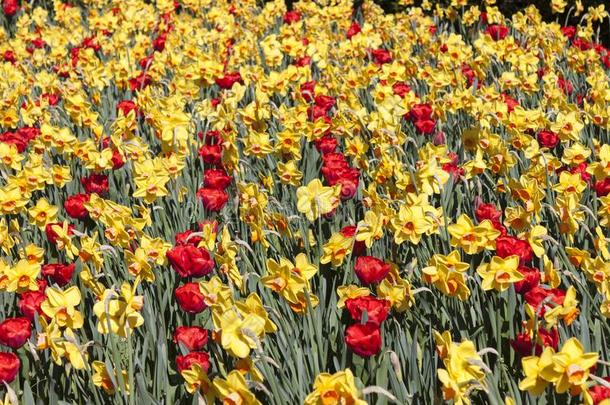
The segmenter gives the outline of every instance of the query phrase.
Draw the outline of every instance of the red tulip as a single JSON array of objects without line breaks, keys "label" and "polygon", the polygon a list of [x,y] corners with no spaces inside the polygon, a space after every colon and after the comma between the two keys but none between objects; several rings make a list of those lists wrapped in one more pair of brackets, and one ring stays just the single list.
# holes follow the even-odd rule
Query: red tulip
[{"label": "red tulip", "polygon": [[206,209],[213,212],[217,212],[221,210],[228,201],[228,195],[225,191],[209,188],[202,188],[197,191],[197,195],[202,201],[205,208]]},{"label": "red tulip", "polygon": [[477,208],[475,212],[475,216],[478,221],[481,222],[487,219],[493,222],[499,220],[502,214],[502,212],[497,209],[495,205],[491,204],[487,204],[483,203],[485,204],[480,204]]},{"label": "red tulip", "polygon": [[89,202],[90,198],[90,194],[75,194],[67,198],[64,203],[64,208],[67,213],[71,218],[80,219],[86,219],[89,215],[89,213],[83,204]]},{"label": "red tulip", "polygon": [[101,194],[105,193],[109,191],[108,176],[100,174],[92,174],[92,175],[80,179],[81,184],[84,188],[87,193],[94,193]]},{"label": "red tulip", "polygon": [[[350,225],[343,228],[338,232],[345,237],[350,238],[354,238],[358,227],[354,225]],[[352,254],[354,256],[358,256],[362,254],[366,249],[366,245],[364,241],[354,241],[353,245]]]},{"label": "red tulip", "polygon": [[350,26],[346,34],[346,37],[349,39],[353,37],[355,35],[361,32],[361,28],[359,24],[358,23],[354,21]]},{"label": "red tulip", "polygon": [[219,190],[223,190],[227,188],[231,183],[232,179],[224,170],[220,169],[209,169],[204,172],[204,187]]},{"label": "red tulip", "polygon": [[346,307],[354,321],[361,322],[365,311],[367,315],[367,321],[365,322],[378,326],[387,318],[390,307],[390,302],[386,300],[377,298],[370,296],[364,296],[362,297],[346,299]]},{"label": "red tulip", "polygon": [[539,284],[541,278],[540,273],[537,269],[524,266],[520,266],[518,269],[519,272],[524,275],[524,279],[515,283],[514,285],[515,291],[519,294],[524,294],[531,290]]},{"label": "red tulip", "polygon": [[319,152],[323,154],[335,152],[338,145],[337,139],[331,135],[326,135],[321,138],[315,140],[314,143],[316,148]]},{"label": "red tulip", "polygon": [[41,291],[30,291],[22,294],[18,303],[19,310],[24,316],[33,321],[36,315],[42,313],[41,308],[42,303],[46,300],[46,295]]},{"label": "red tulip", "polygon": [[209,355],[204,352],[191,352],[186,355],[182,356],[177,356],[176,359],[177,368],[179,372],[190,369],[193,364],[197,364],[207,373],[210,367],[209,359]]},{"label": "red tulip", "polygon": [[15,354],[11,353],[4,352],[0,352],[0,382],[4,382],[9,383],[13,381],[16,377],[19,371],[20,367],[20,360]]},{"label": "red tulip", "polygon": [[356,275],[363,284],[369,284],[379,282],[383,280],[386,277],[390,270],[390,265],[375,257],[371,256],[361,256],[356,259],[354,268]]},{"label": "red tulip", "polygon": [[4,0],[3,3],[3,11],[6,16],[10,17],[14,16],[19,8],[17,0]]},{"label": "red tulip", "polygon": [[204,163],[210,164],[214,164],[216,165],[221,163],[222,159],[222,149],[221,145],[216,144],[214,145],[206,145],[202,146],[199,150],[199,154],[203,159]]},{"label": "red tulip", "polygon": [[175,290],[175,297],[180,307],[185,311],[191,313],[199,313],[203,311],[207,306],[204,301],[204,297],[200,290],[198,283],[194,283],[190,282],[192,283],[187,283],[180,287]]},{"label": "red tulip", "polygon": [[297,11],[287,11],[284,15],[283,19],[284,23],[289,24],[291,24],[300,21],[301,17],[300,13]]},{"label": "red tulip", "polygon": [[431,106],[428,104],[415,104],[411,109],[409,113],[409,119],[413,122],[427,120],[431,120],[433,111]]},{"label": "red tulip", "polygon": [[544,130],[539,132],[537,138],[539,143],[542,147],[546,147],[551,149],[555,147],[559,142],[560,140],[558,136],[554,132],[546,130]]},{"label": "red tulip", "polygon": [[495,41],[501,40],[507,37],[509,31],[508,27],[501,25],[496,25],[491,25],[486,29],[486,33],[490,35]]},{"label": "red tulip", "polygon": [[42,274],[50,278],[54,282],[60,286],[64,286],[70,282],[74,271],[76,267],[74,263],[68,265],[56,263],[57,264],[46,264],[42,266]]},{"label": "red tulip", "polygon": [[345,341],[349,348],[356,354],[363,357],[369,357],[379,353],[381,349],[382,341],[379,327],[370,323],[365,324],[355,324],[348,327],[345,332]]},{"label": "red tulip", "polygon": [[496,254],[498,257],[505,258],[515,254],[520,257],[520,265],[524,265],[532,261],[533,256],[533,252],[529,242],[510,236],[501,236],[496,239]]},{"label": "red tulip", "polygon": [[168,251],[166,255],[173,269],[182,277],[202,277],[210,273],[214,267],[214,261],[207,250],[203,248],[198,248],[191,245],[186,245],[182,246],[177,246]]},{"label": "red tulip", "polygon": [[202,238],[199,236],[189,236],[194,233],[192,232],[194,231],[189,230],[180,233],[176,233],[175,237],[176,245],[180,246],[187,245],[191,245],[197,247],[200,242],[201,242]]},{"label": "red tulip", "polygon": [[215,79],[215,82],[220,88],[225,89],[230,89],[232,88],[234,84],[238,82],[243,84],[243,81],[241,76],[239,72],[235,72],[233,73],[228,73],[221,77]]},{"label": "red tulip", "polygon": [[374,62],[379,65],[392,62],[392,58],[391,54],[388,50],[382,49],[374,49],[376,50],[371,50],[370,53],[372,57]]},{"label": "red tulip", "polygon": [[18,317],[14,318],[6,318],[0,325],[0,344],[16,349],[23,346],[31,336],[31,323],[29,319],[24,317]]},{"label": "red tulip", "polygon": [[202,349],[208,340],[208,332],[206,329],[196,326],[189,327],[185,326],[181,326],[176,328],[173,335],[173,340],[175,344],[182,343],[189,351],[193,351]]}]

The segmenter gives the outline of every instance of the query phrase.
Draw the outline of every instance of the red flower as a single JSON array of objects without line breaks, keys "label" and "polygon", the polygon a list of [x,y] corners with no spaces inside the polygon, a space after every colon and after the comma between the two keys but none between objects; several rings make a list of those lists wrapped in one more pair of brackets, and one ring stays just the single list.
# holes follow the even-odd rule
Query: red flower
[{"label": "red flower", "polygon": [[206,209],[213,212],[219,212],[224,206],[228,201],[228,195],[225,191],[209,188],[202,188],[197,191],[197,195],[202,201],[205,208]]},{"label": "red flower", "polygon": [[568,95],[572,93],[574,89],[572,83],[569,81],[562,78],[558,78],[557,83],[558,87],[562,90],[564,94]]},{"label": "red flower", "polygon": [[374,50],[370,50],[370,53],[375,63],[381,65],[387,63],[391,63],[392,59],[391,53],[387,50],[383,49],[376,49]]},{"label": "red flower", "polygon": [[206,309],[207,305],[205,304],[204,297],[201,291],[200,292],[199,284],[191,282],[183,285],[175,290],[175,297],[181,309],[189,313],[199,313]]},{"label": "red flower", "polygon": [[22,294],[18,303],[19,311],[20,309],[21,314],[33,321],[37,313],[40,314],[42,313],[41,309],[41,305],[46,299],[46,295],[41,291],[30,291]]},{"label": "red flower", "polygon": [[[524,294],[524,298],[527,303],[534,308],[534,310],[538,312],[538,316],[543,316],[546,311],[546,308],[549,307],[550,301],[558,305],[562,305],[565,298],[566,292],[562,290],[558,289],[547,289],[543,288],[539,285],[531,289],[531,290]],[[549,304],[543,305],[542,304],[543,301],[548,302]]]},{"label": "red flower", "polygon": [[559,334],[557,328],[553,328],[549,330],[540,327],[538,330],[538,338],[544,347],[550,347],[557,351],[559,341]]},{"label": "red flower", "polygon": [[3,11],[6,16],[11,17],[15,15],[19,7],[18,4],[17,0],[4,0],[3,3]]},{"label": "red flower", "polygon": [[186,355],[182,356],[177,356],[176,359],[177,368],[179,372],[190,369],[193,364],[199,364],[202,369],[207,373],[210,367],[209,356],[206,352],[191,352]]},{"label": "red flower", "polygon": [[284,15],[283,19],[284,23],[289,24],[291,24],[300,21],[301,17],[300,13],[297,11],[287,11]]},{"label": "red flower", "polygon": [[[465,64],[464,63],[461,67],[461,71],[464,76],[466,79],[468,86],[469,87],[470,87],[474,84],[475,78],[477,78],[474,71],[469,65]],[[480,82],[478,82],[477,87],[478,88],[481,86]]]},{"label": "red flower", "polygon": [[507,94],[503,93],[502,94],[504,101],[507,106],[507,110],[509,113],[513,112],[516,107],[520,105],[518,101]]},{"label": "red flower", "polygon": [[48,284],[46,280],[42,278],[39,278],[35,280],[39,289],[38,291],[44,292],[46,289],[48,285]]},{"label": "red flower", "polygon": [[146,57],[141,58],[138,63],[142,70],[148,70],[154,60],[154,53]]},{"label": "red flower", "polygon": [[520,257],[520,265],[524,265],[528,263],[533,259],[533,253],[532,248],[528,242],[511,236],[501,236],[496,239],[496,253],[498,257],[505,258],[515,254]]},{"label": "red flower", "polygon": [[314,142],[316,148],[321,154],[331,153],[335,151],[338,145],[337,139],[331,135],[326,135],[321,138],[316,139]]},{"label": "red flower", "polygon": [[432,134],[434,132],[435,126],[435,121],[429,120],[419,120],[414,123],[416,129],[418,133],[426,135]]},{"label": "red flower", "polygon": [[524,294],[531,290],[539,284],[541,278],[540,273],[537,269],[524,266],[518,267],[518,270],[525,277],[523,280],[519,281],[514,284],[515,291],[519,294]]},{"label": "red flower", "polygon": [[17,130],[17,135],[23,139],[27,142],[29,142],[34,139],[40,135],[40,129],[39,129],[35,127],[23,127],[18,129]]},{"label": "red flower", "polygon": [[524,357],[532,355],[534,349],[534,345],[529,334],[525,333],[519,333],[515,338],[515,339],[510,342],[512,348],[520,355]]},{"label": "red flower", "polygon": [[214,145],[206,145],[202,146],[199,150],[199,154],[203,159],[204,162],[208,164],[214,164],[216,165],[221,163],[222,157],[222,147],[218,143]]},{"label": "red flower", "polygon": [[3,55],[3,59],[5,62],[9,62],[14,64],[16,62],[16,58],[14,52],[11,50],[6,50]]},{"label": "red flower", "polygon": [[307,56],[303,56],[295,59],[294,64],[295,66],[302,67],[310,65],[312,61],[311,57]]},{"label": "red flower", "polygon": [[316,82],[317,81],[313,80],[301,84],[300,89],[301,94],[305,101],[309,103],[313,101],[315,97],[315,90]]},{"label": "red flower", "polygon": [[345,332],[345,341],[349,348],[356,354],[363,357],[369,357],[379,353],[381,349],[382,341],[379,327],[370,323],[365,324],[355,324],[348,327]]},{"label": "red flower", "polygon": [[128,79],[131,91],[136,91],[142,89],[146,87],[152,83],[152,77],[146,73],[142,72],[137,77]]},{"label": "red flower", "polygon": [[546,130],[543,130],[539,132],[537,137],[538,141],[542,147],[550,148],[550,149],[554,148],[558,144],[560,140],[558,136],[554,132]]},{"label": "red flower", "polygon": [[57,105],[60,99],[60,95],[56,94],[43,93],[41,97],[42,97],[42,99],[46,100],[50,106],[54,106]]},{"label": "red flower", "polygon": [[457,178],[464,175],[465,174],[465,170],[461,167],[453,163],[447,163],[443,164],[442,169],[446,172],[450,174],[455,178]]},{"label": "red flower", "polygon": [[360,170],[351,167],[347,166],[338,167],[334,169],[327,167],[323,167],[322,173],[325,179],[331,187],[338,183],[342,184],[341,180],[346,180],[354,182],[357,187],[360,174]]},{"label": "red flower", "polygon": [[210,130],[205,132],[198,132],[198,138],[202,140],[205,140],[205,143],[209,145],[216,144],[218,144],[221,140],[222,142],[222,137],[219,131],[215,130]]},{"label": "red flower", "polygon": [[13,349],[17,349],[23,346],[31,336],[31,323],[29,319],[24,317],[17,317],[13,318],[6,318],[0,325],[0,344],[7,346]]},{"label": "red flower", "polygon": [[166,255],[173,269],[182,277],[202,277],[210,273],[214,267],[214,261],[207,250],[203,248],[198,248],[191,245],[186,245],[182,246],[177,246],[169,250]]},{"label": "red flower", "polygon": [[204,172],[204,186],[208,188],[219,190],[224,190],[230,185],[232,178],[228,176],[225,170],[219,169],[209,169]]},{"label": "red flower", "polygon": [[409,119],[413,122],[427,120],[431,120],[433,111],[431,106],[428,104],[415,104],[409,112]]},{"label": "red flower", "polygon": [[604,65],[606,69],[610,69],[610,52],[607,52],[602,58],[602,62]]},{"label": "red flower", "polygon": [[571,40],[573,39],[576,33],[576,28],[573,26],[564,26],[566,27],[561,27],[561,31],[564,36]]},{"label": "red flower", "polygon": [[378,326],[387,318],[390,307],[390,302],[386,300],[377,298],[370,296],[363,296],[365,297],[351,298],[346,300],[346,307],[354,321],[358,322],[362,322],[363,315],[366,311],[367,317],[366,322]]},{"label": "red flower", "polygon": [[174,343],[179,344],[180,342],[190,351],[194,351],[202,349],[208,340],[208,331],[205,329],[198,326],[186,327],[188,326],[181,326],[176,328],[173,335],[173,339]]},{"label": "red flower", "polygon": [[75,194],[67,198],[64,203],[64,208],[67,213],[71,218],[80,219],[82,220],[87,218],[90,215],[84,205],[85,203],[89,202],[90,196],[89,194]]},{"label": "red flower", "polygon": [[364,284],[369,284],[382,281],[386,277],[390,270],[390,264],[386,263],[378,258],[371,256],[361,256],[356,259],[354,270],[360,281]]},{"label": "red flower", "polygon": [[496,25],[491,25],[486,29],[486,33],[490,35],[495,41],[501,40],[507,37],[509,31],[508,27],[501,25]]},{"label": "red flower", "polygon": [[113,164],[112,168],[115,170],[120,169],[125,163],[124,159],[123,158],[118,150],[113,150],[113,154],[111,160]]},{"label": "red flower", "polygon": [[15,354],[11,353],[4,352],[0,352],[0,382],[4,382],[9,383],[13,381],[16,377],[19,371],[20,365],[20,360]]},{"label": "red flower", "polygon": [[155,51],[161,52],[164,50],[167,37],[167,33],[163,32],[153,40],[153,47]]},{"label": "red flower", "polygon": [[316,121],[319,119],[326,117],[327,111],[326,109],[325,109],[321,106],[315,104],[309,107],[308,106],[307,113],[308,119],[311,121]]},{"label": "red flower", "polygon": [[[354,241],[352,251],[352,255],[357,256],[363,253],[366,249],[366,245],[364,241]],[[345,237],[350,238],[355,237],[357,226],[353,225],[350,225],[343,228],[338,232]]]},{"label": "red flower", "polygon": [[554,328],[549,331],[541,327],[538,330],[538,341],[543,344],[533,342],[528,333],[521,333],[517,335],[515,339],[511,341],[512,348],[519,354],[524,357],[529,356],[533,353],[539,356],[545,347],[551,347],[556,350],[559,342],[559,337],[558,330]]},{"label": "red flower", "polygon": [[355,194],[357,190],[359,182],[360,172],[359,170],[348,166],[347,162],[336,161],[338,167],[334,167],[324,164],[321,171],[327,183],[331,186],[338,184],[341,184],[341,199],[346,200],[352,198]]},{"label": "red flower", "polygon": [[594,188],[598,197],[602,197],[608,195],[610,192],[610,177],[596,182],[595,183]]},{"label": "red flower", "polygon": [[[321,170],[323,175],[326,177],[330,175],[337,170],[344,168],[349,168],[349,165],[343,154],[339,153],[331,152],[333,153],[327,153],[322,156],[323,166]],[[325,174],[325,169],[327,169],[328,173],[329,174]]]},{"label": "red flower", "polygon": [[354,180],[346,177],[338,179],[337,183],[341,185],[341,189],[340,198],[345,201],[353,198],[357,191],[359,182],[359,179],[357,178]]},{"label": "red flower", "polygon": [[195,246],[195,247],[201,242],[202,238],[199,236],[194,236],[190,237],[191,234],[193,234],[193,231],[189,230],[186,231],[181,233],[176,233],[175,237],[176,245],[180,246],[189,245]]},{"label": "red flower", "polygon": [[[54,229],[55,226],[62,228],[63,224],[59,222],[56,222],[52,223],[48,223],[45,227],[45,233],[50,243],[55,244],[56,244],[58,236],[55,230]],[[68,235],[73,235],[74,225],[70,224],[68,224]]]},{"label": "red flower", "polygon": [[33,127],[23,127],[18,129],[14,132],[9,131],[0,134],[0,142],[2,142],[15,145],[19,153],[23,153],[27,147],[30,141],[37,137],[40,133],[40,129]]},{"label": "red flower", "polygon": [[108,176],[101,174],[94,173],[87,177],[80,178],[80,183],[84,188],[87,193],[94,193],[101,194],[105,193],[109,191]]},{"label": "red flower", "polygon": [[123,100],[118,103],[117,104],[117,109],[118,111],[122,111],[125,116],[126,116],[132,111],[137,114],[138,110],[136,103],[130,100]]},{"label": "red flower", "polygon": [[349,39],[355,35],[361,32],[361,28],[359,24],[358,23],[354,21],[350,26],[346,34],[346,37]]},{"label": "red flower", "polygon": [[[589,389],[589,393],[591,396],[594,404],[596,405],[600,403],[606,399],[610,399],[610,388],[600,385],[596,385]],[[610,383],[610,377],[603,377],[604,380]]]},{"label": "red flower", "polygon": [[48,277],[57,284],[62,287],[68,284],[71,280],[74,271],[76,267],[74,263],[68,265],[56,263],[57,264],[46,264],[42,266],[42,274]]},{"label": "red flower", "polygon": [[323,95],[316,95],[314,99],[316,105],[322,108],[327,112],[336,104],[336,102],[334,98],[329,96]]},{"label": "red flower", "polygon": [[239,82],[239,83],[243,84],[243,80],[239,72],[234,72],[232,73],[227,73],[220,77],[215,79],[215,83],[222,89],[231,89],[235,83]]},{"label": "red flower", "polygon": [[85,48],[89,48],[95,50],[93,51],[98,51],[102,48],[101,47],[97,42],[95,37],[88,37],[83,40],[82,45]]},{"label": "red flower", "polygon": [[404,82],[397,82],[392,85],[393,92],[394,94],[400,96],[398,97],[404,98],[409,91],[411,91],[411,89],[409,85]]}]

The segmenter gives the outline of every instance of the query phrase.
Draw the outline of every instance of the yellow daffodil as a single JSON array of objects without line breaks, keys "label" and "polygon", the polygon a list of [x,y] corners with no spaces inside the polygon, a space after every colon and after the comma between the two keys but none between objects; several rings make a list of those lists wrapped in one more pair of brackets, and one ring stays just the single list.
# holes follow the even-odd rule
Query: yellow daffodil
[{"label": "yellow daffodil", "polygon": [[482,287],[485,291],[493,289],[497,291],[505,291],[511,284],[521,280],[525,277],[517,270],[519,265],[519,257],[515,255],[503,259],[497,256],[493,257],[490,263],[481,264],[477,269],[477,273],[482,277]]}]

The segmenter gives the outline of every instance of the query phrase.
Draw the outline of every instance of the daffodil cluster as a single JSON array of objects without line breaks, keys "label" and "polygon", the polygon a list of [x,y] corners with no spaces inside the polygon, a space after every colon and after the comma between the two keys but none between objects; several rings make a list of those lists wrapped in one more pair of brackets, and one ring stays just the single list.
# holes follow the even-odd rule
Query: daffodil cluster
[{"label": "daffodil cluster", "polygon": [[[9,402],[136,403],[141,402],[251,404],[271,403],[362,404],[389,400],[399,403],[530,403],[532,394],[553,403],[607,404],[610,400],[610,323],[610,50],[602,43],[609,17],[604,4],[585,8],[580,0],[548,0],[548,8],[559,18],[548,23],[533,5],[505,17],[493,0],[400,1],[395,14],[386,13],[372,1],[332,0],[294,2],[289,10],[284,1],[172,0],[1,1],[0,30],[0,386]],[[581,19],[577,26],[560,25],[573,15]]]}]

